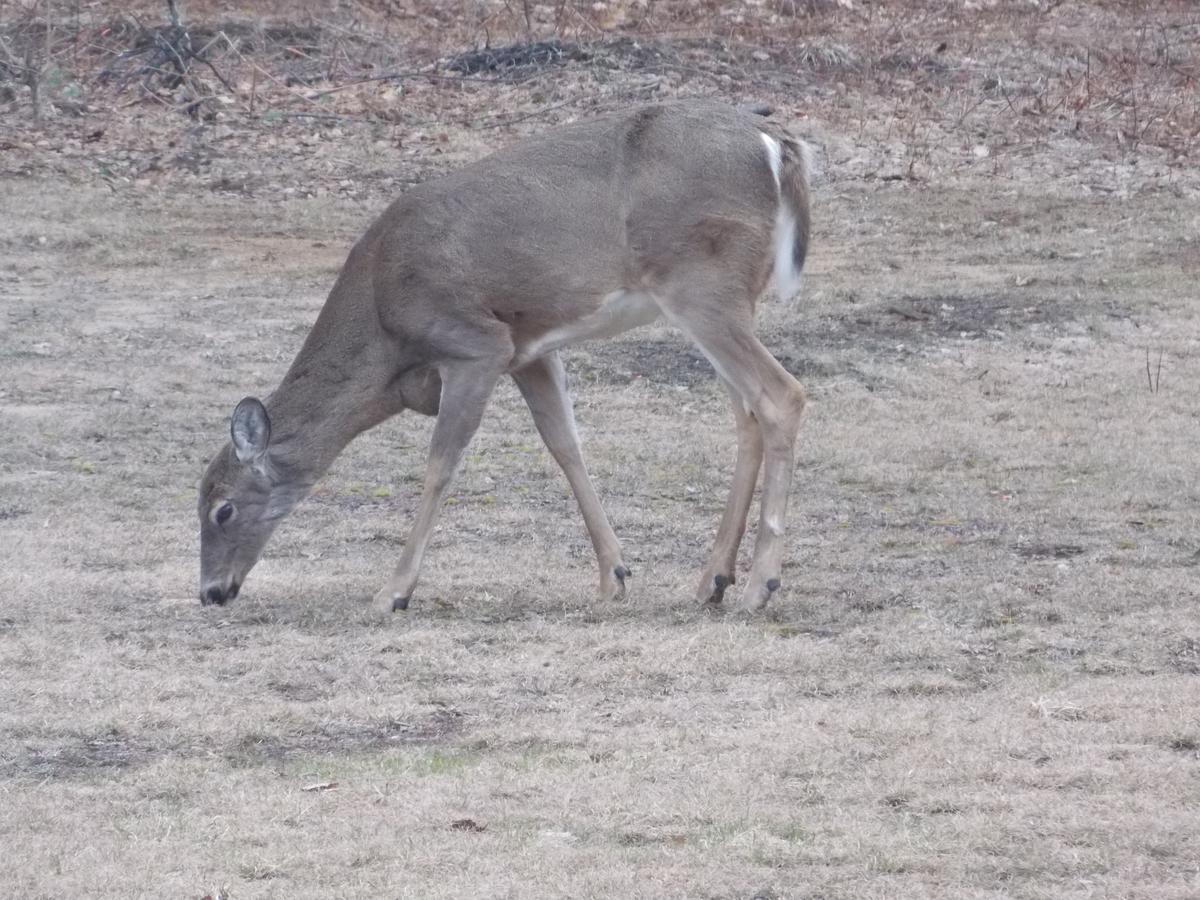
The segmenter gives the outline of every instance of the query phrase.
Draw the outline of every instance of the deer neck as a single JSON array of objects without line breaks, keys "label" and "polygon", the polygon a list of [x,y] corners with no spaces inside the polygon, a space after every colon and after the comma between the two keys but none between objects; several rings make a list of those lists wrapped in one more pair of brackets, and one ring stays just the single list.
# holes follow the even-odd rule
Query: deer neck
[{"label": "deer neck", "polygon": [[388,373],[371,361],[378,355],[365,341],[338,340],[332,335],[320,335],[315,328],[281,383],[265,402],[272,426],[272,456],[282,483],[290,484],[305,493],[321,478],[344,448],[358,435],[399,411],[401,407],[387,400]]}]

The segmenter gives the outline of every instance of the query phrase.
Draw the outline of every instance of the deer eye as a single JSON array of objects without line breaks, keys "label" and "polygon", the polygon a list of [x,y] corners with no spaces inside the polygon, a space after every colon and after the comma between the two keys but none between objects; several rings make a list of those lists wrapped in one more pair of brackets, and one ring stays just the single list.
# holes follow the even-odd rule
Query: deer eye
[{"label": "deer eye", "polygon": [[215,508],[211,515],[214,522],[219,526],[224,524],[232,518],[235,512],[234,504],[227,502]]}]

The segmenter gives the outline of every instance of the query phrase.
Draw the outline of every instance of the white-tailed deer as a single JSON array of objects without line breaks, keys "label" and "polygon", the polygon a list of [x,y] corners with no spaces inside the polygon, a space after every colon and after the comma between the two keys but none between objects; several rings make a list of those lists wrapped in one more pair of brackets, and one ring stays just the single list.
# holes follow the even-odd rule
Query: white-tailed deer
[{"label": "white-tailed deer", "polygon": [[232,414],[231,441],[213,459],[200,486],[202,604],[233,599],[278,522],[306,495],[352,438],[404,409],[437,416],[419,510],[397,567],[374,601],[381,612],[407,608],[434,525],[453,475],[499,378],[510,374],[528,403],[537,428],[575,494],[599,561],[601,598],[620,597],[630,572],[584,465],[558,350],[581,340],[611,336],[663,316],[688,336],[711,362],[732,397],[738,441],[732,489],[697,597],[717,604],[734,581],[736,558],[761,465],[764,471],[759,532],[742,604],[757,610],[779,589],[784,526],[804,391],[754,335],[755,305],[771,277],[785,299],[795,292],[809,233],[806,146],[763,118],[712,102],[692,101],[650,106],[580,123],[517,144],[448,176],[421,184],[398,199],[355,245],[304,345],[278,388],[265,400],[242,400]]}]

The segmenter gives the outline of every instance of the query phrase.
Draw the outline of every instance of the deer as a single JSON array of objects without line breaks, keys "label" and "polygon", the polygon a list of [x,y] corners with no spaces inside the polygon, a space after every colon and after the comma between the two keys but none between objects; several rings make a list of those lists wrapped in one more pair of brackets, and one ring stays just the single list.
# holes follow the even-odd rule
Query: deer
[{"label": "deer", "polygon": [[737,450],[730,492],[695,601],[719,608],[734,581],[737,558],[761,470],[760,518],[748,576],[738,598],[739,609],[758,611],[780,590],[786,515],[805,392],[755,335],[756,306],[771,280],[785,301],[795,295],[808,247],[811,157],[808,145],[758,111],[696,100],[658,103],[580,121],[514,144],[457,171],[413,186],[392,203],[353,247],[304,343],[276,389],[264,400],[246,396],[232,411],[229,440],[213,457],[199,487],[202,606],[233,601],[278,524],[310,492],[352,438],[405,410],[436,417],[415,521],[393,573],[373,599],[381,615],[408,608],[442,504],[495,386],[505,375],[514,379],[539,433],[574,494],[598,561],[600,600],[624,599],[631,572],[587,470],[578,438],[561,351],[581,341],[605,338],[663,319],[690,339],[712,365],[732,400]]}]

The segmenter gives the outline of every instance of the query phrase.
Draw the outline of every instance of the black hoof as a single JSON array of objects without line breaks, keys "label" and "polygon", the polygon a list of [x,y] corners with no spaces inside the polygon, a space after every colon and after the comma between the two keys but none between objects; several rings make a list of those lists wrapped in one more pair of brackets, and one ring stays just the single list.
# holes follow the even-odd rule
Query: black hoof
[{"label": "black hoof", "polygon": [[766,585],[767,591],[772,594],[781,587],[781,582],[779,578],[772,578],[767,580]]},{"label": "black hoof", "polygon": [[626,578],[630,578],[633,574],[631,570],[621,564],[614,569],[614,574],[623,587],[624,586]]},{"label": "black hoof", "polygon": [[713,590],[707,602],[709,604],[714,606],[722,603],[725,591],[730,586],[735,582],[735,576],[716,575],[713,579]]},{"label": "black hoof", "polygon": [[392,608],[393,612],[407,610],[408,606],[409,606],[410,596],[393,598]]}]

